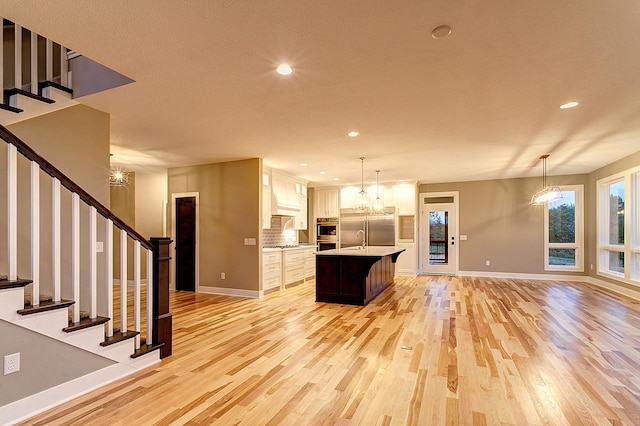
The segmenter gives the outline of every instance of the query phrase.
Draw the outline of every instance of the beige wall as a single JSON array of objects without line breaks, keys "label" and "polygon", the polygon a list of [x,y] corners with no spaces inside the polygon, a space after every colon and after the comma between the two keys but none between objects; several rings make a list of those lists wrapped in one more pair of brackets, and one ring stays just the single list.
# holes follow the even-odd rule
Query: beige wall
[{"label": "beige wall", "polygon": [[[419,188],[419,193],[436,192],[459,191],[459,234],[467,234],[468,241],[459,241],[460,247],[459,270],[464,271],[541,274],[552,273],[544,270],[544,207],[530,205],[531,195],[541,188],[541,178],[523,178],[516,179],[428,184],[422,184]],[[549,179],[551,184],[564,185],[583,184],[586,194],[588,181],[586,174],[585,175],[555,176]],[[485,266],[485,260],[490,260],[491,266]]]},{"label": "beige wall", "polygon": [[[106,207],[110,206],[108,181],[109,159],[110,127],[109,115],[81,104],[11,125],[7,128],[48,161],[89,193]],[[18,276],[30,278],[30,218],[28,213],[30,209],[30,192],[29,163],[18,154],[18,206],[19,210],[18,225]],[[40,260],[41,292],[51,295],[51,177],[40,171],[40,235],[41,253]],[[62,298],[70,298],[71,254],[71,198],[67,190],[61,189],[61,266]],[[81,239],[81,280],[88,282],[88,240]],[[81,226],[83,230],[88,228],[88,208],[81,202]],[[98,256],[99,283],[103,280],[104,256]],[[6,176],[1,176],[0,181],[0,197],[6,197]],[[104,240],[104,221],[98,218],[98,239]],[[0,235],[2,250],[6,250],[6,228],[1,226]],[[0,256],[0,271],[6,271],[6,256]],[[6,150],[3,145],[0,155],[2,163],[6,165]],[[82,297],[82,309],[89,303],[88,295]],[[0,221],[4,222],[6,213],[5,209],[0,209]]]},{"label": "beige wall", "polygon": [[[199,240],[199,283],[201,287],[218,287],[242,290],[258,291],[260,284],[261,228],[261,180],[262,160],[258,159],[246,160],[168,169],[169,201],[176,193],[199,192]],[[256,246],[244,246],[244,238],[256,238]],[[227,275],[225,281],[220,278],[222,271]],[[174,213],[171,207],[169,224]]]}]

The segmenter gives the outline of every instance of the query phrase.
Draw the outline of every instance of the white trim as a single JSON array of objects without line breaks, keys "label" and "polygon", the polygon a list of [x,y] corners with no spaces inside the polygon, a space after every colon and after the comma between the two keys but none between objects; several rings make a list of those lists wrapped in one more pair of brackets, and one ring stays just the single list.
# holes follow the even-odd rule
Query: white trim
[{"label": "white trim", "polygon": [[[543,228],[544,250],[544,271],[567,272],[584,272],[585,257],[584,236],[584,185],[561,185],[560,188],[562,192],[573,192],[575,199],[574,209],[575,243],[549,243],[549,210],[548,203],[544,203],[544,224]],[[575,254],[575,266],[565,265],[549,265],[549,249],[565,249],[573,249]]]},{"label": "white trim", "polygon": [[234,296],[248,298],[262,298],[264,295],[263,291],[259,291],[239,289],[219,287],[215,287],[201,286],[198,291],[200,293],[218,295]]},{"label": "white trim", "polygon": [[30,85],[31,85],[30,89],[32,94],[38,95],[38,36],[36,32],[31,31],[30,36]]},{"label": "white trim", "polygon": [[476,271],[459,271],[457,276],[464,277],[500,278],[511,279],[521,279],[544,280],[571,281],[584,281],[588,277],[584,275],[539,274],[505,272]]},{"label": "white trim", "polygon": [[18,210],[17,205],[17,148],[12,144],[7,144],[7,227],[8,273],[8,280],[17,280],[17,259],[18,255],[17,246],[17,230],[18,226],[17,217]]},{"label": "white trim", "polygon": [[[196,235],[195,250],[195,292],[197,293],[201,292],[199,280],[200,274],[199,261],[200,223],[199,206],[200,208],[199,196],[199,192],[188,192],[184,193],[171,193],[171,227],[172,245],[175,252],[176,220],[175,214],[176,204],[176,200],[179,198],[184,198],[195,197],[196,201],[195,212],[196,217],[195,230]],[[175,260],[170,263],[170,288],[175,290],[176,286],[176,275]],[[173,258],[176,256],[174,252],[174,256],[170,256]]]},{"label": "white trim", "polygon": [[120,286],[120,296],[121,302],[120,311],[120,317],[121,331],[125,332],[128,328],[127,298],[128,299],[127,289],[124,285],[127,283],[128,275],[127,268],[128,270],[127,257],[127,231],[120,229],[120,278],[119,282]]},{"label": "white trim", "polygon": [[138,332],[134,339],[135,341],[135,350],[140,349],[141,317],[141,263],[140,259],[141,255],[141,244],[139,240],[135,240],[134,243],[133,257],[134,279],[134,314],[133,318],[134,322],[134,331]]},{"label": "white trim", "polygon": [[153,252],[147,249],[147,277],[146,282],[149,283],[146,287],[147,289],[146,314],[147,313],[146,323],[147,327],[146,339],[147,345],[151,345],[153,342],[152,338],[153,334],[153,319],[154,313],[153,306],[154,308],[153,299]]},{"label": "white trim", "polygon": [[[123,364],[116,364],[88,374],[30,396],[0,407],[0,424],[5,425],[17,423],[38,414],[97,389],[122,378],[129,376],[149,366],[148,365],[138,366]],[[158,359],[154,364],[161,362]]]},{"label": "white trim", "polygon": [[22,89],[22,27],[19,25],[14,23],[14,86],[19,89]]},{"label": "white trim", "polygon": [[[90,306],[90,318],[94,320],[97,316],[97,267],[97,209],[93,206],[89,206],[89,274]],[[76,304],[80,302],[77,300]]]},{"label": "white trim", "polygon": [[113,253],[114,249],[113,244],[113,223],[111,219],[106,219],[105,226],[105,239],[104,243],[105,261],[105,270],[106,304],[107,318],[109,318],[106,328],[106,337],[113,337],[113,287],[114,283],[113,274]]},{"label": "white trim", "polygon": [[586,282],[614,293],[628,297],[640,301],[640,288],[638,291],[634,291],[625,287],[612,283],[605,281],[592,277],[586,277]]},{"label": "white trim", "polygon": [[[417,260],[418,262],[416,270],[418,274],[424,273],[423,268],[423,244],[424,232],[423,232],[425,224],[423,218],[423,212],[427,205],[423,201],[425,197],[453,197],[453,203],[441,203],[444,204],[453,204],[455,212],[455,236],[456,240],[455,249],[455,256],[454,273],[451,275],[458,275],[459,271],[460,258],[459,253],[460,242],[459,235],[460,234],[459,227],[459,191],[444,191],[440,192],[433,192],[419,193],[418,197],[419,203],[419,210],[418,212],[420,216],[419,225],[418,245],[417,250],[418,256]],[[436,204],[428,204],[431,205],[438,205]]]},{"label": "white trim", "polygon": [[57,178],[53,178],[52,181],[52,269],[53,301],[60,301],[61,297],[61,214],[60,197],[61,183]]},{"label": "white trim", "polygon": [[53,81],[53,41],[47,38],[46,41],[46,80]]},{"label": "white trim", "polygon": [[32,285],[32,305],[39,305],[40,281],[40,183],[39,178],[40,169],[37,162],[31,160],[31,210],[30,214],[31,222],[31,262],[30,266]]},{"label": "white trim", "polygon": [[71,193],[71,220],[72,224],[71,229],[71,267],[72,271],[71,276],[72,298],[74,302],[72,309],[73,313],[73,322],[77,324],[80,320],[80,212],[80,196],[76,193]]}]

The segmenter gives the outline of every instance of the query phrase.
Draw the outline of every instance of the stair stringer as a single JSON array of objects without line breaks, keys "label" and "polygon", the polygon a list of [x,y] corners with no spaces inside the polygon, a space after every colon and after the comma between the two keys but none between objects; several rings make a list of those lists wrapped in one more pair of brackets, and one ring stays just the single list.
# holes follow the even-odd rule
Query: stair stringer
[{"label": "stair stringer", "polygon": [[101,325],[67,333],[61,330],[68,325],[68,309],[60,309],[27,315],[17,314],[18,310],[23,308],[24,300],[24,287],[0,290],[0,318],[17,325],[112,360],[136,368],[144,368],[160,360],[160,354],[158,350],[152,351],[134,359],[130,356],[134,353],[134,339],[124,340],[105,347],[99,344],[105,340],[104,327]]},{"label": "stair stringer", "polygon": [[42,96],[55,102],[48,103],[19,94],[12,95],[9,100],[9,106],[22,112],[16,112],[0,109],[0,124],[5,126],[27,120],[41,115],[48,114],[80,103],[73,99],[71,94],[52,86],[43,88]]}]

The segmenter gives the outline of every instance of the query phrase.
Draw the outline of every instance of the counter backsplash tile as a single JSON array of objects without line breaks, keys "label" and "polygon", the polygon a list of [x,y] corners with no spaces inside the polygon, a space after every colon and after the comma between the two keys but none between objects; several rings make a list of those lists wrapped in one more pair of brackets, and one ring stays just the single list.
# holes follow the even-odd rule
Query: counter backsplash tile
[{"label": "counter backsplash tile", "polygon": [[290,217],[273,216],[271,219],[271,229],[263,229],[263,246],[266,247],[291,246],[298,246],[298,238],[297,231],[292,229],[282,230],[283,223],[291,219]]}]

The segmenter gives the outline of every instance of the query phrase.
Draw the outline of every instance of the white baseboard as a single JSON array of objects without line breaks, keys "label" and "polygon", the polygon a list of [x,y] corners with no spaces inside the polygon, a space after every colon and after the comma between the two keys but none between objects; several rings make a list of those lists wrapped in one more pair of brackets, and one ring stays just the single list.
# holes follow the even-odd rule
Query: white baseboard
[{"label": "white baseboard", "polygon": [[587,276],[581,275],[566,275],[544,274],[513,273],[511,272],[497,272],[475,271],[458,271],[458,276],[491,278],[522,279],[545,280],[568,281],[586,282]]},{"label": "white baseboard", "polygon": [[612,283],[605,281],[592,277],[586,277],[585,282],[604,289],[608,291],[634,299],[640,301],[640,289],[636,290],[631,289]]},{"label": "white baseboard", "polygon": [[247,290],[241,289],[227,288],[217,287],[199,286],[197,290],[200,293],[220,295],[224,295],[241,297],[250,298],[259,298],[263,296],[262,291]]},{"label": "white baseboard", "polygon": [[561,275],[539,274],[510,273],[494,272],[465,271],[459,271],[457,276],[494,278],[546,280],[565,281],[571,281],[582,282],[594,285],[608,291],[631,298],[635,300],[640,300],[640,288],[635,290],[616,284],[585,275]]},{"label": "white baseboard", "polygon": [[141,370],[147,366],[141,367],[122,364],[115,364],[113,365],[27,397],[0,407],[0,425],[10,425],[24,420],[103,386]]}]

